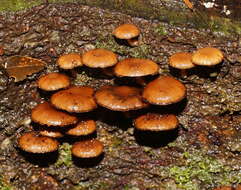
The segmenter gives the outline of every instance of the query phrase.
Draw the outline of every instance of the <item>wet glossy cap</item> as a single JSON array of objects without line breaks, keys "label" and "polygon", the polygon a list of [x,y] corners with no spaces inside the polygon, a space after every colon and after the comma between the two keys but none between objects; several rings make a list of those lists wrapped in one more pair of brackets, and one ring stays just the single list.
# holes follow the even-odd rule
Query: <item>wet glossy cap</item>
[{"label": "wet glossy cap", "polygon": [[68,87],[70,85],[70,81],[69,77],[63,74],[59,73],[49,73],[39,78],[37,82],[39,88],[46,91],[52,91],[59,90],[59,89]]},{"label": "wet glossy cap", "polygon": [[136,128],[140,130],[159,131],[163,131],[175,129],[178,125],[178,123],[179,123],[177,118],[175,115],[171,114],[162,115],[154,113],[147,113],[149,114],[143,115],[141,116],[136,119],[135,118],[134,124]]},{"label": "wet glossy cap", "polygon": [[[213,189],[214,190],[233,190],[233,188],[230,186],[222,186],[218,187]],[[236,190],[237,190],[239,189],[234,189]]]},{"label": "wet glossy cap", "polygon": [[62,133],[58,131],[44,130],[40,130],[39,133],[40,135],[49,137],[54,138],[59,138],[63,137],[63,134]]},{"label": "wet glossy cap", "polygon": [[57,65],[58,64],[60,68],[65,69],[72,69],[76,67],[81,66],[83,65],[81,55],[80,55],[77,53],[69,53],[71,54],[66,54],[59,57],[57,61]]},{"label": "wet glossy cap", "polygon": [[57,126],[62,127],[60,126],[65,126],[77,123],[77,121],[78,121],[76,117],[66,113],[58,110],[53,107],[50,103],[46,102],[39,104],[32,110],[31,114],[31,118],[33,121],[42,125],[53,126]]},{"label": "wet glossy cap", "polygon": [[46,153],[56,151],[58,148],[59,143],[56,140],[49,137],[46,137],[38,135],[36,132],[30,132],[23,134],[18,140],[18,144],[21,149],[27,152],[34,153]]},{"label": "wet glossy cap", "polygon": [[96,92],[95,97],[98,104],[102,106],[111,110],[118,111],[126,111],[140,109],[148,106],[148,104],[142,101],[141,94],[141,90],[137,88],[133,87],[125,86],[106,86]]},{"label": "wet glossy cap", "polygon": [[119,26],[113,31],[112,35],[113,34],[116,38],[123,39],[127,39],[125,40],[129,39],[134,38],[140,35],[140,31],[138,27],[132,24],[123,24]]},{"label": "wet glossy cap", "polygon": [[192,62],[197,65],[204,66],[210,66],[218,64],[222,61],[224,57],[223,53],[219,49],[210,47],[208,47],[199,49],[195,52],[194,51],[192,58]]},{"label": "wet glossy cap", "polygon": [[115,74],[120,77],[125,77],[123,76],[130,77],[138,77],[142,76],[151,75],[157,74],[159,70],[159,66],[154,62],[150,60],[146,59],[132,58],[127,58],[117,63],[117,64],[114,69]]},{"label": "wet glossy cap", "polygon": [[103,151],[104,146],[103,145],[99,140],[95,139],[90,139],[92,140],[87,140],[81,141],[74,143],[71,150],[73,155],[80,158],[91,158],[98,157]]},{"label": "wet glossy cap", "polygon": [[63,90],[60,91],[52,95],[51,100],[51,102],[56,108],[64,110],[70,112],[76,112],[78,113],[87,112],[91,111],[97,107],[97,105],[95,101],[93,96],[94,92],[94,89],[90,87],[83,86],[77,87],[70,87],[69,89]]},{"label": "wet glossy cap", "polygon": [[104,49],[92,49],[94,50],[90,50],[84,53],[82,57],[83,64],[89,67],[94,68],[104,68],[112,66],[116,64],[118,60],[117,57],[117,55],[111,51]]},{"label": "wet glossy cap", "polygon": [[179,69],[189,69],[194,67],[195,66],[192,62],[192,53],[184,52],[178,52],[180,53],[176,53],[172,55],[169,59],[169,65],[172,67]]},{"label": "wet glossy cap", "polygon": [[143,98],[147,101],[152,104],[161,105],[167,105],[178,102],[183,99],[186,95],[186,87],[179,81],[172,77],[168,76],[162,76],[154,80],[147,84],[143,91]]},{"label": "wet glossy cap", "polygon": [[69,129],[66,133],[66,134],[76,136],[88,135],[91,134],[96,131],[96,124],[94,120],[82,120],[84,121],[80,121],[74,128]]}]

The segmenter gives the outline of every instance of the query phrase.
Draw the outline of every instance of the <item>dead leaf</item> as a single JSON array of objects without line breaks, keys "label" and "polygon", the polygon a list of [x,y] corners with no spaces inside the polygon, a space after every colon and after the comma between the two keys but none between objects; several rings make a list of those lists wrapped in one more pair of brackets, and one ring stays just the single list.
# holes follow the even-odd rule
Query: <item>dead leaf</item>
[{"label": "dead leaf", "polygon": [[15,80],[15,82],[18,82],[23,80],[29,75],[31,75],[40,71],[46,66],[46,63],[43,61],[42,60],[24,56],[11,56],[7,61],[5,65],[5,68],[9,76],[9,77],[13,77]]},{"label": "dead leaf", "polygon": [[193,9],[193,4],[188,0],[183,0],[187,7],[191,9]]}]

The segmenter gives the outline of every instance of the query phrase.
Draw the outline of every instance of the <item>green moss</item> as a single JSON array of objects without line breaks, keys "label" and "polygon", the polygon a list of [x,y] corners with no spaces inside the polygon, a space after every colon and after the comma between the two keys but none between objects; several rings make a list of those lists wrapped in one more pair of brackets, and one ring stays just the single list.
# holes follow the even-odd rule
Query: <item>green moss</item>
[{"label": "green moss", "polygon": [[17,11],[33,7],[34,6],[41,4],[44,1],[40,0],[1,0],[0,11]]},{"label": "green moss", "polygon": [[109,184],[105,182],[100,182],[98,181],[94,183],[94,184],[90,182],[81,182],[72,189],[73,190],[102,190],[111,189],[109,188],[110,186]]},{"label": "green moss", "polygon": [[7,185],[7,181],[6,183],[2,175],[0,175],[0,190],[13,190],[13,187],[8,184]]},{"label": "green moss", "polygon": [[59,156],[57,162],[54,164],[57,166],[65,165],[66,166],[71,166],[72,164],[72,160],[71,147],[72,147],[71,145],[67,143],[63,143],[62,146],[61,144],[58,150],[59,152]]},{"label": "green moss", "polygon": [[181,166],[176,166],[170,167],[169,172],[169,177],[174,179],[179,188],[187,190],[195,190],[204,189],[203,185],[211,187],[218,185],[227,185],[239,183],[241,182],[241,175],[240,171],[236,171],[230,167],[224,165],[220,162],[214,158],[210,157],[199,151],[192,152],[187,152],[183,153],[183,159],[185,163]]}]

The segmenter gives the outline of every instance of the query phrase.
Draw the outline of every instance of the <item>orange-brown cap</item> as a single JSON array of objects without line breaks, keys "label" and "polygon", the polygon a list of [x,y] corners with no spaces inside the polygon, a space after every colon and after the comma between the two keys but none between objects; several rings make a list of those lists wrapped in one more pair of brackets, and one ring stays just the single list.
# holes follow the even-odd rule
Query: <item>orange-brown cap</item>
[{"label": "orange-brown cap", "polygon": [[96,131],[96,124],[94,120],[84,120],[80,121],[74,128],[69,129],[66,133],[66,134],[76,136],[88,135],[91,134]]},{"label": "orange-brown cap", "polygon": [[104,146],[103,145],[99,140],[95,139],[90,139],[92,140],[87,140],[81,141],[74,143],[71,150],[73,155],[80,158],[91,158],[98,157],[103,151]]},{"label": "orange-brown cap", "polygon": [[59,73],[49,73],[39,78],[37,82],[39,88],[46,91],[54,91],[59,89],[68,87],[70,85],[70,81],[69,77],[63,74]]},{"label": "orange-brown cap", "polygon": [[58,64],[60,68],[65,69],[72,69],[76,67],[81,66],[83,65],[81,55],[80,55],[77,53],[69,53],[71,54],[66,54],[59,57],[57,61],[57,65]]},{"label": "orange-brown cap", "polygon": [[222,186],[218,187],[213,189],[214,190],[230,190],[234,189],[230,186]]},{"label": "orange-brown cap", "polygon": [[117,57],[117,55],[111,51],[104,49],[103,49],[99,48],[101,49],[96,49],[90,50],[86,52],[82,55],[82,58],[83,64],[89,67],[94,68],[104,68],[112,66],[116,64],[118,60]]},{"label": "orange-brown cap", "polygon": [[175,129],[178,125],[178,120],[176,116],[172,114],[168,114],[162,115],[154,113],[148,113],[137,118],[134,122],[135,127],[140,130],[157,131],[163,131]]},{"label": "orange-brown cap", "polygon": [[123,76],[130,77],[138,77],[142,76],[151,75],[157,74],[159,70],[159,66],[154,62],[150,60],[146,59],[132,58],[127,58],[117,63],[117,64],[114,69],[115,74],[118,76],[123,77]]},{"label": "orange-brown cap", "polygon": [[219,49],[210,47],[206,47],[204,48],[198,49],[195,53],[194,51],[192,58],[192,62],[197,65],[206,66],[210,66],[218,64],[222,61],[224,57],[223,53]]},{"label": "orange-brown cap", "polygon": [[85,86],[81,86],[77,87],[70,87],[69,89],[63,90],[60,91],[52,95],[51,99],[51,103],[56,107],[63,110],[70,112],[75,112],[79,113],[91,111],[97,107],[97,105],[95,101],[93,96],[94,92],[94,89],[90,87]]},{"label": "orange-brown cap", "polygon": [[126,111],[140,109],[148,106],[148,104],[142,101],[141,94],[141,90],[137,88],[133,87],[125,86],[106,86],[96,92],[95,97],[98,104],[102,106],[111,110],[118,111]]},{"label": "orange-brown cap", "polygon": [[147,84],[143,91],[143,98],[147,101],[152,104],[161,105],[167,105],[178,102],[184,98],[186,94],[186,87],[179,81],[172,77],[168,76],[162,76],[154,80]]},{"label": "orange-brown cap", "polygon": [[44,103],[39,104],[33,109],[31,113],[31,117],[33,121],[43,125],[52,126],[57,126],[62,127],[60,126],[65,126],[77,123],[77,121],[78,121],[76,117],[68,114],[64,112],[57,110],[49,103],[48,102],[44,102]]},{"label": "orange-brown cap", "polygon": [[56,151],[58,148],[59,143],[56,140],[49,137],[40,136],[35,132],[28,132],[24,134],[18,139],[18,144],[21,149],[27,152],[34,153],[46,153]]},{"label": "orange-brown cap", "polygon": [[59,138],[63,137],[63,134],[62,133],[58,131],[46,130],[40,130],[39,133],[40,135],[54,138]]},{"label": "orange-brown cap", "polygon": [[136,26],[132,24],[123,24],[119,26],[113,31],[112,35],[113,34],[116,38],[123,39],[127,39],[125,40],[129,39],[134,38],[138,36],[139,36],[140,32],[139,28]]},{"label": "orange-brown cap", "polygon": [[180,53],[176,53],[172,55],[169,59],[169,65],[172,67],[179,69],[189,69],[194,67],[195,66],[192,62],[192,53],[184,52],[178,52]]}]

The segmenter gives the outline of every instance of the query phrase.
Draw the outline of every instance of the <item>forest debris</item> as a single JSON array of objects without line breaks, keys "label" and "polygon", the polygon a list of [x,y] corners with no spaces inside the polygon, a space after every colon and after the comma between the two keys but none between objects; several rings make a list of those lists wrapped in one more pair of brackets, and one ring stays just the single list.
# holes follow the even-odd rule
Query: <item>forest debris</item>
[{"label": "forest debris", "polygon": [[183,0],[187,7],[191,9],[193,9],[193,4],[188,0]]},{"label": "forest debris", "polygon": [[31,75],[38,72],[44,68],[46,64],[45,62],[39,59],[32,58],[30,57],[22,56],[16,55],[18,56],[13,56],[8,59],[5,65],[5,68],[9,76],[9,77],[13,77],[15,80],[15,82],[18,82],[23,80],[29,75]]}]

